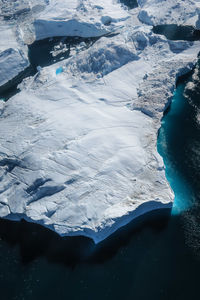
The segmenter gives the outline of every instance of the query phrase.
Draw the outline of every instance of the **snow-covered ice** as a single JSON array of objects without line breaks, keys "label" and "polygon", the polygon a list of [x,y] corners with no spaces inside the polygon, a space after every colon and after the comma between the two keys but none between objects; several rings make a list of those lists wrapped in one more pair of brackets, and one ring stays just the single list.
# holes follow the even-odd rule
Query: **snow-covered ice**
[{"label": "snow-covered ice", "polygon": [[0,68],[1,72],[0,81],[0,86],[1,86],[7,83],[7,82],[15,77],[21,72],[26,69],[29,65],[28,59],[25,59],[22,53],[17,49],[10,48],[0,53]]},{"label": "snow-covered ice", "polygon": [[100,36],[109,32],[111,32],[123,26],[123,22],[130,17],[130,16],[126,10],[125,11],[119,2],[111,0],[99,0],[98,3],[94,0],[82,0],[64,1],[50,0],[48,5],[45,10],[40,13],[35,20],[34,23],[36,39],[42,39],[47,37],[68,35],[69,36],[79,36],[83,37]]},{"label": "snow-covered ice", "polygon": [[[20,34],[20,39],[12,39],[11,51],[20,53],[19,49],[25,49],[22,42],[62,35],[91,37],[101,36],[91,47],[80,52],[63,61],[41,69],[34,77],[26,78],[20,86],[21,92],[10,99],[0,108],[0,217],[18,220],[23,218],[29,221],[39,223],[55,231],[61,235],[84,235],[90,237],[97,243],[134,218],[151,210],[163,208],[171,208],[174,196],[165,176],[163,161],[157,152],[157,134],[164,111],[170,101],[174,90],[177,77],[189,71],[195,64],[199,50],[200,42],[168,41],[164,36],[153,34],[151,24],[173,23],[176,17],[179,23],[193,25],[198,19],[199,3],[195,1],[178,1],[174,8],[172,1],[138,0],[139,7],[130,11],[118,1],[100,0],[97,5],[95,1],[65,1],[51,0],[33,14],[27,32],[25,24],[29,21],[24,17],[16,31]],[[103,36],[107,33],[117,33],[110,36]],[[5,48],[0,55],[9,49]],[[6,73],[11,74],[9,68]]]},{"label": "snow-covered ice", "polygon": [[29,66],[28,55],[28,48],[26,45],[30,40],[34,40],[33,26],[32,24],[34,20],[35,15],[45,8],[46,0],[15,0],[17,1],[9,0],[0,0],[0,67],[0,87],[5,85],[9,81],[15,78]]},{"label": "snow-covered ice", "polygon": [[180,0],[175,1],[173,0],[138,0],[138,3],[141,9],[138,16],[141,21],[147,24],[151,25],[166,24],[189,25],[196,25],[200,11],[200,4],[199,0],[188,0],[184,1]]}]

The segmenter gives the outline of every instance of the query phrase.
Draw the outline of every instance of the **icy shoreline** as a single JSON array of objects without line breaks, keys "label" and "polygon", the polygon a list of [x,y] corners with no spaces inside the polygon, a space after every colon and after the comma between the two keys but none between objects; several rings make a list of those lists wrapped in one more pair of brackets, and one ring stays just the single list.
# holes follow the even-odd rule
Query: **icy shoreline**
[{"label": "icy shoreline", "polygon": [[[1,109],[0,126],[1,130],[0,143],[0,174],[1,178],[0,217],[18,220],[22,218],[41,224],[55,231],[62,236],[84,235],[93,239],[97,244],[119,228],[139,216],[152,210],[173,207],[173,193],[165,177],[164,164],[157,151],[157,134],[164,111],[169,103],[175,88],[177,77],[191,70],[196,63],[200,42],[170,41],[164,37],[153,33],[151,26],[140,23],[136,16],[140,19],[147,15],[155,24],[162,21],[155,19],[156,12],[155,1],[139,1],[139,8],[129,11],[119,4],[111,1],[101,1],[103,8],[95,8],[93,1],[85,1],[84,9],[72,4],[64,4],[60,7],[56,1],[51,1],[50,5],[39,14],[38,21],[43,15],[47,19],[55,18],[57,35],[63,9],[70,12],[72,17],[75,11],[79,13],[79,19],[85,20],[91,16],[91,12],[96,9],[97,16],[102,22],[99,29],[119,33],[108,38],[103,37],[87,49],[51,66],[41,69],[35,77],[26,78],[20,86],[21,92],[4,104]],[[182,24],[198,22],[198,9],[194,1],[195,13],[185,3],[179,2],[185,9],[178,6],[172,9]],[[166,10],[171,10],[174,1],[169,1],[166,5]],[[150,3],[154,17],[149,17]],[[87,31],[80,21],[80,30]],[[71,35],[75,34],[72,27]],[[60,34],[64,35],[62,27]]]}]

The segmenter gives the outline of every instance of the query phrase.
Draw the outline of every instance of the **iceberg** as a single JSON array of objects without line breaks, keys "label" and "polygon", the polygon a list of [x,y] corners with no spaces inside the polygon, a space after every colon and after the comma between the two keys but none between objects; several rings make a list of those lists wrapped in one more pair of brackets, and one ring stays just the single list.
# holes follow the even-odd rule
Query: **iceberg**
[{"label": "iceberg", "polygon": [[[38,11],[34,12],[30,21],[30,33],[24,32],[27,22],[26,18],[22,21],[20,46],[23,48],[27,40],[34,40],[63,35],[88,37],[101,37],[82,51],[76,52],[70,57],[49,66],[41,68],[35,76],[24,79],[20,87],[22,91],[0,106],[0,179],[0,216],[13,220],[23,219],[43,225],[63,236],[83,235],[92,238],[96,244],[106,238],[120,227],[125,225],[133,219],[145,213],[153,210],[172,207],[174,195],[166,179],[163,161],[157,151],[157,136],[164,110],[169,104],[175,88],[177,77],[191,70],[196,63],[200,42],[170,41],[166,37],[153,33],[152,25],[168,20],[157,16],[160,5],[169,17],[168,24],[172,22],[171,10],[173,1],[138,1],[138,8],[129,10],[118,1],[99,1],[97,6],[93,0],[81,1],[62,1],[50,0]],[[172,10],[182,24],[194,25],[198,17],[198,3],[190,1],[178,1],[179,5]],[[192,2],[194,10],[191,14],[191,6],[186,4]],[[11,75],[12,68],[5,71]],[[149,18],[143,19],[144,14]],[[147,19],[154,20],[147,23]]]},{"label": "iceberg", "polygon": [[21,72],[25,70],[29,65],[28,59],[25,59],[18,49],[9,48],[4,51],[0,53],[0,67],[1,71],[0,80],[0,86],[2,86],[15,77]]},{"label": "iceberg", "polygon": [[37,40],[55,36],[71,36],[90,37],[101,36],[105,34],[115,30],[123,25],[124,20],[130,17],[128,13],[117,1],[107,0],[108,1],[102,0],[98,1],[98,5],[97,6],[96,1],[92,0],[88,1],[89,0],[62,1],[62,2],[55,0],[50,0],[49,3],[43,11],[38,15],[34,21],[35,36]]}]

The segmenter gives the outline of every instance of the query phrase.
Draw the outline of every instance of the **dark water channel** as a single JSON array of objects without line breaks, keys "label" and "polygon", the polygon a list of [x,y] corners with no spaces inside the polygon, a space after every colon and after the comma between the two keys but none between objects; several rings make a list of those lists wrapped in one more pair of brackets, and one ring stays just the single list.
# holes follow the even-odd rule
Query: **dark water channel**
[{"label": "dark water channel", "polygon": [[153,32],[156,34],[160,34],[164,35],[167,39],[172,40],[180,40],[195,41],[200,39],[200,30],[198,30],[191,26],[187,26],[172,24],[165,25],[167,24],[163,25],[158,25],[153,27]]},{"label": "dark water channel", "polygon": [[119,0],[120,2],[121,3],[125,5],[125,7],[126,5],[128,9],[132,9],[137,7],[138,5],[137,0]]}]

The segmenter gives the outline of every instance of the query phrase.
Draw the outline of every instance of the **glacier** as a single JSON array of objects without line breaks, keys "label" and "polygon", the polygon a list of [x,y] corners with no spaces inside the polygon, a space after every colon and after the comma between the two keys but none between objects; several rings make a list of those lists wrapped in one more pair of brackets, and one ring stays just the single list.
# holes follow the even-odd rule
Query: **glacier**
[{"label": "glacier", "polygon": [[174,23],[185,26],[189,25],[198,28],[200,1],[186,1],[138,0],[138,7],[129,9],[119,1],[102,0],[97,3],[93,0],[61,1],[56,0],[28,1],[17,1],[0,1],[1,14],[0,27],[6,33],[0,37],[0,86],[4,85],[28,67],[28,46],[37,40],[60,36],[99,37],[89,48],[73,52],[69,58],[43,68],[39,68],[35,75],[24,79],[19,86],[21,91],[6,102],[0,101],[0,217],[16,220],[24,219],[28,221],[38,223],[55,231],[62,236],[83,235],[92,238],[96,244],[103,240],[119,228],[142,214],[157,209],[172,208],[174,195],[166,179],[163,161],[157,151],[157,133],[160,127],[163,113],[170,103],[178,77],[190,71],[195,65],[200,47],[200,41],[171,41],[164,36],[153,33],[153,26]]}]

